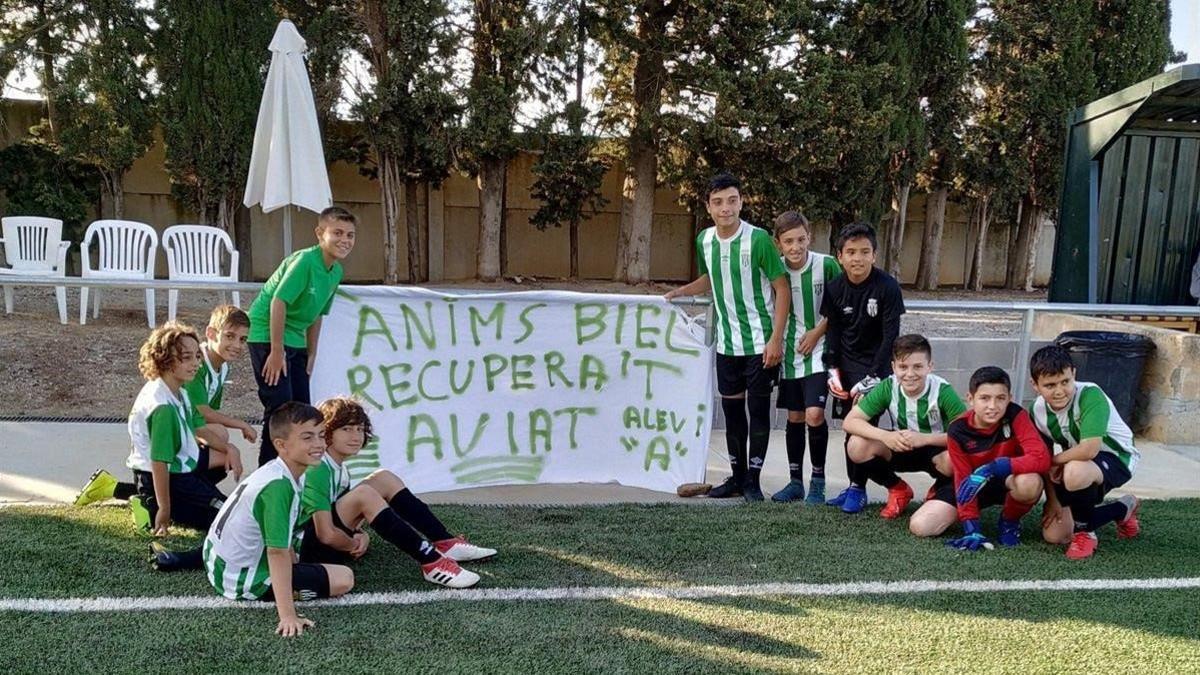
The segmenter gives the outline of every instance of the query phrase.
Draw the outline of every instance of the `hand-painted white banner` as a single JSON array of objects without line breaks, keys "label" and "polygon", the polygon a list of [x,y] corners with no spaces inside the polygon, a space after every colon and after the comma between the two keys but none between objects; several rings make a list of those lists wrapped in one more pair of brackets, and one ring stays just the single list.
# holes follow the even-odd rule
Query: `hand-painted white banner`
[{"label": "hand-painted white banner", "polygon": [[312,381],[313,402],[335,395],[355,395],[369,411],[377,439],[348,464],[356,478],[379,466],[397,473],[417,491],[451,490],[483,485],[531,483],[615,482],[662,491],[673,491],[681,483],[703,480],[711,424],[712,356],[699,327],[661,297],[547,292],[452,295],[411,287],[343,287],[323,323]]}]

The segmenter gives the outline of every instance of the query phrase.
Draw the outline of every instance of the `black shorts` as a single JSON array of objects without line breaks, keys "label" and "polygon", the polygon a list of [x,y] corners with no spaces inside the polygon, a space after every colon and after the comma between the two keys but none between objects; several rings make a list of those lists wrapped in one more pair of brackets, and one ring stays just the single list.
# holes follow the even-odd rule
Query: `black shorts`
[{"label": "black shorts", "polygon": [[[980,510],[993,506],[1002,505],[1007,497],[1008,491],[1005,480],[989,480],[979,492],[976,498]],[[953,479],[944,477],[936,480],[933,487],[934,493],[932,499],[946,503],[957,507],[956,492]]]},{"label": "black shorts", "polygon": [[[1112,490],[1125,484],[1131,479],[1132,475],[1128,468],[1112,452],[1101,451],[1091,461],[1097,465],[1102,473],[1101,496],[1106,495]],[[1064,504],[1065,489],[1061,483],[1055,483],[1054,487],[1057,495]]]},{"label": "black shorts", "polygon": [[[347,565],[353,561],[353,557],[349,553],[335,549],[320,541],[315,526],[315,518],[310,518],[304,527],[300,556],[301,563],[322,563]],[[337,511],[335,503],[330,511],[333,525],[348,536],[352,537],[357,533],[343,523]]]},{"label": "black shorts", "polygon": [[759,354],[746,356],[731,356],[716,354],[716,366],[718,391],[721,396],[735,396],[745,393],[760,396],[769,396],[775,384],[780,367],[764,368],[763,363],[763,356]]},{"label": "black shorts", "polygon": [[[171,499],[171,518],[172,522],[204,531],[208,529],[215,520],[218,512],[227,497],[214,484],[198,471],[187,473],[170,473],[169,478],[169,491]],[[154,490],[153,475],[149,472],[134,470],[134,480],[138,495],[142,498],[143,505],[149,510],[152,521],[156,516],[158,508]]]},{"label": "black shorts", "polygon": [[[304,601],[330,597],[330,583],[328,573],[323,565],[301,562],[292,565],[292,583],[293,599],[297,601]],[[268,586],[265,592],[258,599],[262,601],[274,601],[275,597],[272,586]]]},{"label": "black shorts", "polygon": [[907,452],[900,452],[892,451],[892,457],[890,464],[893,471],[905,473],[928,473],[936,478],[942,475],[937,469],[933,459],[947,449],[939,446],[919,446]]},{"label": "black shorts", "polygon": [[[852,399],[843,399],[833,398],[832,415],[833,419],[844,420],[855,405]],[[866,378],[869,374],[865,372],[859,372],[840,370],[841,378],[841,383],[845,391],[848,392],[857,384],[862,380]],[[872,419],[872,424],[875,426],[879,418],[877,417]]]},{"label": "black shorts", "polygon": [[802,378],[792,379],[780,379],[779,384],[776,407],[792,411],[802,411],[812,407],[825,408],[828,397],[828,373],[823,371]]}]

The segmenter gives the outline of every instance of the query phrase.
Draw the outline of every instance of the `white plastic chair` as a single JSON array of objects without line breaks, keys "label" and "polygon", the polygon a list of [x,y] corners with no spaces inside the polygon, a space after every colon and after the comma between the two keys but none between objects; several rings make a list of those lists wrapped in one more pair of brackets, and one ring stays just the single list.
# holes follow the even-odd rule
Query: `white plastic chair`
[{"label": "white plastic chair", "polygon": [[[61,239],[63,224],[61,220],[42,217],[23,217],[7,217],[0,219],[0,242],[3,246],[8,267],[0,267],[0,282],[3,288],[6,315],[13,312],[13,285],[19,285],[18,276],[66,276],[66,258],[70,243]],[[56,286],[55,291],[61,324],[67,324],[66,305],[66,286]],[[4,283],[5,279],[13,279],[13,284]]]},{"label": "white plastic chair", "polygon": [[[219,280],[234,283],[238,281],[239,254],[227,233],[215,226],[199,225],[174,225],[164,231],[162,242],[168,263],[169,279],[176,280],[209,281]],[[169,289],[168,321],[176,318],[179,290]],[[228,272],[222,272],[222,252],[229,258]],[[240,292],[232,291],[233,304],[240,307]],[[221,296],[224,301],[228,294],[222,291]]]},{"label": "white plastic chair", "polygon": [[[81,246],[81,270],[83,278],[136,279],[153,280],[155,256],[158,246],[158,235],[152,226],[142,222],[119,220],[98,220],[90,224],[85,233]],[[99,288],[93,289],[82,286],[80,298],[80,323],[86,325],[89,291],[93,294],[93,318],[98,318],[101,294]],[[155,290],[149,287],[145,292],[145,306],[149,328],[155,328]],[[93,269],[89,253],[93,239],[97,239],[97,267]]]}]

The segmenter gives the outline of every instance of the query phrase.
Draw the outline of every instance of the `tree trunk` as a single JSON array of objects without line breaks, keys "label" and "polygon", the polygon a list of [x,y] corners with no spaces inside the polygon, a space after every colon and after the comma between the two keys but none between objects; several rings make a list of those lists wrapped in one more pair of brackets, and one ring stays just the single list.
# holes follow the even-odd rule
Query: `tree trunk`
[{"label": "tree trunk", "polygon": [[986,249],[990,215],[989,208],[990,195],[984,195],[979,198],[976,210],[976,242],[970,267],[970,273],[967,286],[971,291],[982,291],[984,283],[984,256]]},{"label": "tree trunk", "polygon": [[580,274],[579,267],[579,236],[580,222],[579,218],[573,218],[569,225],[569,253],[570,257],[569,270],[569,275],[570,279],[575,280],[579,279]]},{"label": "tree trunk", "polygon": [[1031,289],[1031,261],[1036,255],[1036,239],[1040,223],[1042,208],[1034,204],[1027,195],[1021,201],[1015,239],[1010,247],[1006,279],[1006,287],[1013,290]]},{"label": "tree trunk", "polygon": [[480,190],[479,205],[477,264],[477,276],[481,281],[495,281],[501,276],[500,247],[501,225],[503,207],[503,189],[506,167],[504,160],[489,158],[481,162],[478,178],[478,185]]},{"label": "tree trunk", "polygon": [[57,86],[57,81],[54,69],[54,55],[48,44],[48,36],[55,19],[48,16],[47,11],[47,2],[43,0],[36,3],[37,23],[42,27],[38,32],[37,44],[41,57],[41,88],[45,101],[48,125],[52,142],[57,140],[57,122],[54,90]]},{"label": "tree trunk", "polygon": [[407,248],[408,276],[410,283],[420,283],[428,279],[427,255],[425,253],[428,247],[427,237],[421,225],[419,214],[418,193],[420,182],[414,178],[406,177],[404,181],[405,215],[407,237],[409,244]]},{"label": "tree trunk", "polygon": [[378,159],[383,221],[382,223],[384,246],[384,284],[399,284],[397,244],[397,235],[399,224],[399,198],[402,181],[396,159],[391,153],[380,150]]},{"label": "tree trunk", "polygon": [[1033,291],[1035,287],[1036,268],[1037,264],[1038,244],[1046,219],[1044,207],[1032,205],[1030,217],[1032,224],[1030,235],[1025,252],[1024,270],[1022,288],[1026,291]]},{"label": "tree trunk", "polygon": [[218,201],[216,219],[216,225],[228,234],[232,235],[234,232],[234,218],[237,206],[240,202],[238,193],[231,191],[222,195]]},{"label": "tree trunk", "polygon": [[945,213],[948,190],[945,186],[927,194],[925,209],[925,229],[917,277],[917,288],[923,290],[934,290],[938,287],[940,278],[940,256],[945,220]]},{"label": "tree trunk", "polygon": [[[637,54],[633,82],[633,118],[635,122],[628,141],[628,157],[622,195],[622,205],[614,279],[631,283],[643,283],[649,280],[651,231],[654,207],[654,195],[657,176],[657,146],[663,87],[667,83],[662,51],[646,49]],[[637,38],[642,45],[652,44],[665,30],[667,23],[678,6],[675,2],[668,9],[662,0],[649,0],[639,8]]]},{"label": "tree trunk", "polygon": [[905,182],[894,187],[894,202],[897,206],[896,213],[889,232],[887,253],[885,263],[885,270],[894,277],[899,279],[901,274],[902,251],[906,225],[906,219],[911,183]]},{"label": "tree trunk", "polygon": [[245,281],[252,281],[252,247],[251,218],[250,209],[239,203],[234,214],[235,232],[235,244],[239,254],[239,279]]}]

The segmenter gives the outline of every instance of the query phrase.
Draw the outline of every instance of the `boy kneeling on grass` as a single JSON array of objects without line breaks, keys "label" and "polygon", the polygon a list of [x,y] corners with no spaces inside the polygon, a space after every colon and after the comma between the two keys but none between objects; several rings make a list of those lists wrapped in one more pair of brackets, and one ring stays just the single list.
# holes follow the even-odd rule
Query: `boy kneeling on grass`
[{"label": "boy kneeling on grass", "polygon": [[347,564],[367,552],[369,537],[359,528],[366,522],[382,537],[418,562],[427,581],[452,588],[465,588],[475,585],[481,578],[475,573],[461,568],[457,562],[487,559],[495,555],[496,550],[472,545],[461,537],[453,537],[425,503],[415,496],[394,473],[384,470],[376,471],[353,488],[345,461],[357,454],[372,437],[371,422],[362,406],[350,398],[332,398],[321,403],[326,451],[320,463],[307,470],[302,499],[301,521],[304,525],[303,543],[299,553],[302,562]]},{"label": "boy kneeling on grass", "polygon": [[277,457],[260,467],[238,486],[220,511],[204,542],[203,557],[208,579],[218,593],[228,598],[272,601],[276,603],[279,620],[276,632],[286,637],[302,634],[304,628],[314,626],[314,622],[297,613],[294,601],[339,596],[349,592],[354,584],[353,571],[344,565],[302,563],[295,551],[305,470],[320,463],[325,449],[322,413],[310,405],[291,401],[275,410],[269,422],[271,437]]},{"label": "boy kneeling on grass", "polygon": [[981,509],[1003,504],[999,519],[998,541],[1005,546],[1019,545],[1020,520],[1040,499],[1043,487],[1040,474],[1048,470],[1050,463],[1049,451],[1026,411],[1011,399],[1009,376],[1002,368],[988,366],[976,370],[969,381],[968,412],[950,423],[947,433],[947,450],[953,469],[953,488],[947,483],[938,485],[932,498],[926,501],[910,520],[910,529],[916,536],[938,536],[957,518],[963,524],[964,536],[950,540],[946,544],[958,549],[973,551],[990,544],[982,533],[979,521]]},{"label": "boy kneeling on grass", "polygon": [[1042,524],[1045,541],[1055,544],[1068,544],[1066,556],[1073,561],[1093,556],[1098,544],[1096,530],[1109,522],[1115,522],[1118,539],[1133,538],[1141,531],[1137,516],[1140,500],[1132,495],[1125,495],[1112,503],[1102,504],[1107,493],[1129,481],[1141,455],[1133,444],[1133,434],[1109,398],[1097,384],[1075,381],[1076,370],[1069,353],[1059,345],[1048,345],[1036,351],[1030,359],[1030,376],[1039,395],[1030,408],[1031,417],[1049,445],[1058,445],[1063,450],[1053,456],[1048,477],[1054,488],[1048,491]]}]

